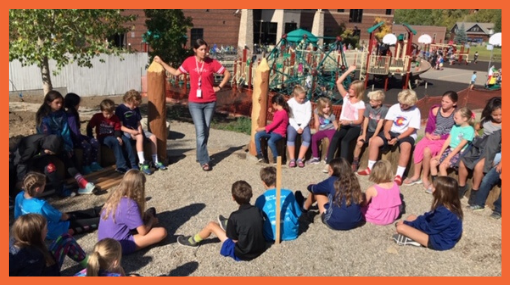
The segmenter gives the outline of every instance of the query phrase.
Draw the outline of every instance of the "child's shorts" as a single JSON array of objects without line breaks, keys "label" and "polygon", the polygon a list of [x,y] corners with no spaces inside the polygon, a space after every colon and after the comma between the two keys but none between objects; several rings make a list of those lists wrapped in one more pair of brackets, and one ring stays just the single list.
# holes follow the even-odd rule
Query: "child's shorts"
[{"label": "child's shorts", "polygon": [[[453,156],[450,160],[450,164],[449,167],[458,168],[460,158],[460,154],[462,151]],[[445,151],[443,153],[439,161],[440,165],[452,151],[453,150],[449,147],[447,147]]]},{"label": "child's shorts", "polygon": [[[145,140],[146,140],[152,136],[152,133],[147,131],[143,131],[144,139]],[[131,134],[126,132],[123,133],[127,138],[132,139]]]},{"label": "child's shorts", "polygon": [[364,145],[368,145],[369,143],[370,138],[372,138],[374,134],[374,132],[367,131],[366,135],[366,139],[365,140]]},{"label": "child's shorts", "polygon": [[120,245],[121,243],[122,250],[122,254],[125,255],[131,254],[135,252],[136,250],[136,243],[134,242],[134,238],[131,234],[128,239],[123,240],[119,240]]},{"label": "child's shorts", "polygon": [[235,254],[235,244],[231,239],[227,238],[223,243],[220,252],[220,254],[227,257],[230,257],[237,261],[241,261],[240,260]]},{"label": "child's shorts", "polygon": [[[415,141],[413,137],[409,136],[406,137],[400,140],[395,144],[400,147],[401,144],[405,142],[409,143],[412,147],[415,143]],[[383,131],[382,133],[381,131],[378,135],[383,141],[383,148],[391,148],[392,146],[388,144],[388,141],[384,135]],[[392,132],[390,132],[390,136],[392,139],[397,137],[401,134],[393,132]]]}]

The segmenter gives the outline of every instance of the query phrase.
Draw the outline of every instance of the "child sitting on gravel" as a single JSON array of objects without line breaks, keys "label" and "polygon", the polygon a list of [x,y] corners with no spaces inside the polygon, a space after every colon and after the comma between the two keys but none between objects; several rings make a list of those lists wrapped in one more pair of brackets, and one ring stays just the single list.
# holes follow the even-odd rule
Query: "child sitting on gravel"
[{"label": "child sitting on gravel", "polygon": [[218,219],[220,223],[214,222],[209,222],[207,226],[194,236],[178,236],[177,241],[180,245],[192,247],[197,247],[201,241],[207,238],[212,234],[216,235],[222,243],[220,254],[227,257],[232,257],[235,261],[246,260],[251,260],[257,257],[265,251],[266,247],[263,232],[263,216],[261,212],[257,207],[250,205],[249,202],[252,196],[252,188],[247,182],[242,180],[235,182],[232,186],[232,197],[239,205],[239,210],[232,212],[228,220],[220,215]]},{"label": "child sitting on gravel", "polygon": [[[264,228],[264,235],[267,241],[274,241],[276,232],[276,209],[276,167],[268,167],[262,168],[260,172],[260,177],[265,188],[266,192],[258,197],[255,204],[265,215]],[[281,240],[287,241],[296,239],[299,231],[299,224],[298,219],[301,215],[300,205],[297,203],[292,191],[285,189],[281,189],[280,197],[281,227]]]},{"label": "child sitting on gravel", "polygon": [[463,213],[458,195],[458,184],[456,180],[450,177],[442,176],[435,179],[432,190],[433,199],[431,211],[419,216],[411,215],[404,221],[399,221],[396,225],[397,234],[393,235],[393,238],[398,245],[407,245],[422,246],[437,250],[447,250],[453,248],[460,239],[462,234],[462,225]]}]

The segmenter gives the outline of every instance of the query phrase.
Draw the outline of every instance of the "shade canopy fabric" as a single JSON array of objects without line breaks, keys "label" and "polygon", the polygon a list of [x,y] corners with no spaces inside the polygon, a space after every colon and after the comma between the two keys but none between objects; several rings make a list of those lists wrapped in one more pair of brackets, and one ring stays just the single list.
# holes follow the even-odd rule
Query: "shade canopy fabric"
[{"label": "shade canopy fabric", "polygon": [[318,40],[318,38],[310,32],[303,29],[297,29],[288,33],[287,34],[287,41],[292,42],[301,42],[299,41],[303,40],[303,36],[305,35],[307,36],[307,40],[312,43],[316,43]]},{"label": "shade canopy fabric", "polygon": [[382,41],[383,43],[388,45],[392,45],[396,44],[397,40],[397,37],[393,34],[387,34],[383,37]]},{"label": "shade canopy fabric", "polygon": [[430,35],[426,34],[421,35],[418,39],[418,41],[419,43],[428,44],[432,43],[432,39]]},{"label": "shade canopy fabric", "polygon": [[489,39],[489,44],[496,46],[501,46],[502,42],[501,33],[494,33]]}]

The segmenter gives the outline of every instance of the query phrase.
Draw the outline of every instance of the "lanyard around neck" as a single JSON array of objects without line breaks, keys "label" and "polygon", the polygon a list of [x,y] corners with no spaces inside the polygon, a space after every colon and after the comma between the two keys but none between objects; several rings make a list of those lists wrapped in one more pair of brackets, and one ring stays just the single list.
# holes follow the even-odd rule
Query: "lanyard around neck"
[{"label": "lanyard around neck", "polygon": [[200,69],[198,67],[198,61],[195,56],[196,64],[196,70],[199,75],[199,80],[197,81],[201,82],[201,78],[203,69],[205,64],[205,59],[204,62],[203,61],[202,65]]}]

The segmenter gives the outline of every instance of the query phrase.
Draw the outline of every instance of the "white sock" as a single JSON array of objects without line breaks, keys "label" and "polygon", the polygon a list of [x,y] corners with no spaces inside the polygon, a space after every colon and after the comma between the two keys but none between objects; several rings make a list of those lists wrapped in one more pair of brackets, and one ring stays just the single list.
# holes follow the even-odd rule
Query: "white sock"
[{"label": "white sock", "polygon": [[145,160],[144,156],[144,152],[142,151],[138,152],[137,153],[139,159],[139,163],[141,164],[144,164]]},{"label": "white sock", "polygon": [[158,163],[158,158],[157,154],[153,154],[152,157],[153,163],[156,164]]},{"label": "white sock", "polygon": [[377,161],[368,160],[368,167],[371,171],[373,167],[373,166],[376,162]]},{"label": "white sock", "polygon": [[403,177],[403,175],[406,169],[406,167],[398,166],[396,174],[397,176],[400,175],[398,176]]}]

